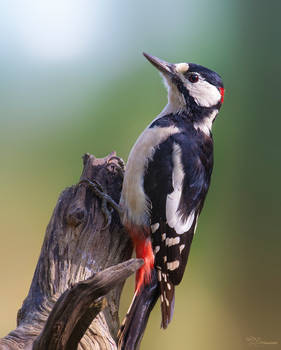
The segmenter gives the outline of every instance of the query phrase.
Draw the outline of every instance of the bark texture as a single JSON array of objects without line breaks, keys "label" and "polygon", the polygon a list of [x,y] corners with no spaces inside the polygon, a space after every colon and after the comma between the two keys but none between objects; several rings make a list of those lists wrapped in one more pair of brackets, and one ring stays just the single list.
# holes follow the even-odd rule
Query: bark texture
[{"label": "bark texture", "polygon": [[[101,211],[101,202],[85,183],[67,188],[61,193],[46,231],[44,242],[28,295],[18,313],[16,329],[0,340],[0,349],[30,349],[39,350],[52,349],[111,350],[116,349],[116,337],[119,326],[119,320],[118,313],[120,296],[125,279],[142,265],[142,261],[135,259],[127,260],[131,258],[132,248],[129,237],[122,227],[117,213],[113,212],[111,225],[104,231],[105,219]],[[106,192],[117,202],[119,201],[123,177],[123,171],[119,158],[113,153],[103,159],[98,159],[86,153],[83,158],[84,167],[80,180],[86,179],[98,181]]]}]

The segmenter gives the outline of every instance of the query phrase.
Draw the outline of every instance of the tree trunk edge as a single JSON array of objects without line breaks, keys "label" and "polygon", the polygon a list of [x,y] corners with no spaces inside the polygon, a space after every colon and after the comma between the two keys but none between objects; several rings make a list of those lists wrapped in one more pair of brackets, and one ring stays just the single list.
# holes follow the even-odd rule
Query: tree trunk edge
[{"label": "tree trunk edge", "polygon": [[[61,295],[72,288],[80,282],[89,279],[109,267],[113,267],[130,259],[132,254],[132,245],[129,237],[122,226],[117,212],[113,212],[111,226],[107,229],[102,231],[105,221],[104,216],[101,210],[100,201],[88,187],[78,183],[63,190],[59,197],[46,231],[40,254],[29,292],[17,316],[17,328],[0,340],[0,350],[31,349],[35,340],[42,331],[54,306]],[[119,319],[118,314],[120,298],[125,278],[105,296],[107,306],[95,317],[78,345],[78,349],[89,350],[108,350],[117,349],[116,342],[116,337],[119,326]],[[118,203],[120,198],[123,178],[123,161],[113,152],[104,158],[99,159],[88,153],[83,156],[83,170],[80,180],[85,179],[98,181],[106,192]],[[135,268],[129,273],[133,273],[142,263],[135,259]],[[52,349],[47,347],[40,347],[41,350]]]}]

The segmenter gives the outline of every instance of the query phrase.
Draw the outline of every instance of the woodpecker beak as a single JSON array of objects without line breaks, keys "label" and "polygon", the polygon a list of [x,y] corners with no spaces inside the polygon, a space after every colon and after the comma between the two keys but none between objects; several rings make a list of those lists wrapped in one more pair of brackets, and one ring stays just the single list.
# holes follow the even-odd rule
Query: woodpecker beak
[{"label": "woodpecker beak", "polygon": [[176,65],[167,62],[158,58],[154,56],[152,56],[146,53],[143,53],[144,56],[161,72],[165,74],[172,75],[174,74],[174,66]]}]

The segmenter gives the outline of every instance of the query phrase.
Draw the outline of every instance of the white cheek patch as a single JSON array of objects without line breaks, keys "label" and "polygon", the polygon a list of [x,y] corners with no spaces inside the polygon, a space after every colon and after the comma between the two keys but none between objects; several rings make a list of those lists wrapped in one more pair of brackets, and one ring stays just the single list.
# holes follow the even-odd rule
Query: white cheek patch
[{"label": "white cheek patch", "polygon": [[187,88],[189,92],[190,96],[192,96],[197,104],[202,107],[211,107],[217,105],[221,100],[221,95],[218,89],[213,85],[204,80],[202,80],[201,76],[197,83],[185,82]]},{"label": "white cheek patch", "polygon": [[166,217],[168,225],[175,230],[177,234],[182,234],[188,231],[191,227],[193,223],[194,219],[194,211],[192,211],[188,217],[184,219],[182,214],[178,213],[179,204],[181,199],[184,176],[183,166],[181,160],[181,151],[180,147],[176,144],[174,144],[173,153],[173,170],[172,179],[174,191],[167,196],[166,203]]}]

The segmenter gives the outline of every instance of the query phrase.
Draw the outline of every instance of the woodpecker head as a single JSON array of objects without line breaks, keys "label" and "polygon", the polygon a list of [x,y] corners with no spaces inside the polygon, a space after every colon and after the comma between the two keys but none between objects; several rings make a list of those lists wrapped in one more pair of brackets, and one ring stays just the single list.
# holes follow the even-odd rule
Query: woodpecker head
[{"label": "woodpecker head", "polygon": [[156,57],[143,53],[146,58],[158,69],[164,78],[165,83],[168,89],[169,109],[170,112],[177,112],[185,110],[197,121],[201,120],[209,115],[212,120],[213,121],[223,102],[224,94],[224,87],[221,77],[215,72],[198,64],[190,63],[182,63],[174,64],[163,61]]}]

